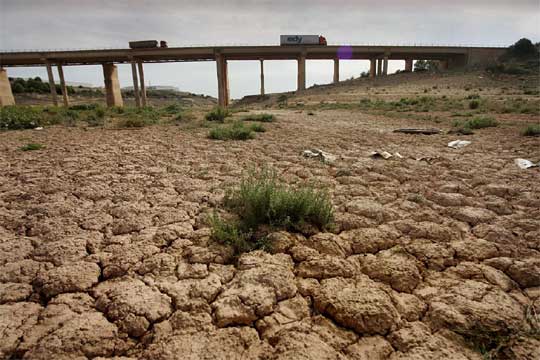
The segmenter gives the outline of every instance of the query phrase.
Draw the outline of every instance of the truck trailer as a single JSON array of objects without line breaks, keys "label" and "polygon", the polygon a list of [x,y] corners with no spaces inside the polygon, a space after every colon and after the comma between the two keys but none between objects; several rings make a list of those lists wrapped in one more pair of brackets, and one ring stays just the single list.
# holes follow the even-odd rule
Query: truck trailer
[{"label": "truck trailer", "polygon": [[[130,41],[128,46],[132,49],[151,48],[157,48],[158,46],[158,41],[156,40],[145,40],[141,41]],[[161,48],[166,48],[167,46],[167,42],[162,40],[159,43]]]},{"label": "truck trailer", "polygon": [[280,35],[280,46],[299,45],[327,45],[327,42],[324,36],[320,35]]}]

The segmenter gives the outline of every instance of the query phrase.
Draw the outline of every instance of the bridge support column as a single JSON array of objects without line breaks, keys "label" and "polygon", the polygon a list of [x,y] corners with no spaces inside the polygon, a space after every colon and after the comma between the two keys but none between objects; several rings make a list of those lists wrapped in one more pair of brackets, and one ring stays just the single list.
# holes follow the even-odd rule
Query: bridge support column
[{"label": "bridge support column", "polygon": [[52,66],[48,61],[46,64],[48,77],[50,90],[53,103],[54,106],[58,106],[58,102],[57,98],[56,87],[52,70]]},{"label": "bridge support column", "polygon": [[229,93],[228,70],[227,61],[220,53],[216,57],[217,70],[218,86],[218,103],[220,107],[227,107],[229,104]]},{"label": "bridge support column", "polygon": [[340,78],[339,71],[339,58],[335,58],[334,61],[334,68],[333,83],[335,84],[339,83],[339,76]]},{"label": "bridge support column", "polygon": [[383,74],[385,77],[388,73],[388,56],[386,55],[383,60],[384,61],[383,66]]},{"label": "bridge support column", "polygon": [[369,76],[372,78],[374,78],[376,75],[376,64],[377,60],[375,58],[371,58],[373,59],[370,59],[370,72]]},{"label": "bridge support column", "polygon": [[265,91],[264,76],[264,60],[262,59],[260,59],[260,95],[263,96],[265,95]]},{"label": "bridge support column", "polygon": [[440,61],[439,62],[439,69],[444,71],[447,70],[448,70],[448,60],[442,60]]},{"label": "bridge support column", "polygon": [[7,73],[6,69],[0,68],[0,107],[5,106],[11,105],[15,105],[15,100],[12,92],[11,87]]},{"label": "bridge support column", "polygon": [[382,74],[382,59],[377,59],[377,76],[381,76]]},{"label": "bridge support column", "polygon": [[138,62],[138,68],[140,84],[141,102],[142,107],[146,107],[147,105],[147,97],[145,84],[144,75],[143,63],[141,62],[142,61]]},{"label": "bridge support column", "polygon": [[297,61],[298,63],[297,91],[305,90],[306,88],[305,64],[306,58],[304,54],[301,54]]},{"label": "bridge support column", "polygon": [[412,72],[413,68],[413,60],[411,59],[405,59],[405,71]]},{"label": "bridge support column", "polygon": [[123,107],[123,102],[121,94],[120,86],[118,78],[118,74],[116,65],[109,63],[102,65],[103,69],[105,89],[106,93],[106,102],[108,107],[112,107],[114,106],[119,107]]},{"label": "bridge support column", "polygon": [[61,64],[58,64],[57,67],[60,81],[62,97],[63,97],[63,104],[65,107],[69,107],[69,101],[67,89],[64,77],[63,68]]},{"label": "bridge support column", "polygon": [[138,79],[137,70],[137,66],[135,62],[131,62],[132,71],[133,85],[134,91],[134,95],[137,109],[141,107],[141,102],[139,90]]}]

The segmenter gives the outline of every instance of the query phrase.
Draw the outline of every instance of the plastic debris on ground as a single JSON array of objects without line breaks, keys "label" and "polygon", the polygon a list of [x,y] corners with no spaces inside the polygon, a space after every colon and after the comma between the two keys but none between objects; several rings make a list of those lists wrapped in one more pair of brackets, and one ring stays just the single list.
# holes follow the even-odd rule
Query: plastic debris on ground
[{"label": "plastic debris on ground", "polygon": [[397,129],[392,132],[398,133],[415,134],[419,134],[428,135],[439,134],[441,131],[439,129],[431,128],[427,129],[409,128],[405,128],[401,129]]},{"label": "plastic debris on ground", "polygon": [[317,158],[321,161],[325,163],[331,163],[335,161],[337,157],[329,153],[323,151],[319,149],[310,149],[308,150],[304,150],[302,154],[304,157],[309,158]]},{"label": "plastic debris on ground", "polygon": [[535,164],[529,160],[520,158],[514,160],[515,164],[522,169],[526,169],[534,167],[540,167],[540,162],[536,164]]},{"label": "plastic debris on ground", "polygon": [[460,139],[456,140],[455,140],[448,143],[448,147],[450,147],[456,149],[462,148],[471,144],[471,141],[463,140],[458,140]]},{"label": "plastic debris on ground", "polygon": [[38,127],[34,128],[34,130],[39,130],[37,131],[42,130],[43,130],[43,127]]},{"label": "plastic debris on ground", "polygon": [[386,151],[374,151],[370,153],[370,157],[375,158],[373,159],[382,158],[386,160],[390,158],[395,157],[401,159],[404,157],[398,152],[394,152],[396,153],[392,154]]}]

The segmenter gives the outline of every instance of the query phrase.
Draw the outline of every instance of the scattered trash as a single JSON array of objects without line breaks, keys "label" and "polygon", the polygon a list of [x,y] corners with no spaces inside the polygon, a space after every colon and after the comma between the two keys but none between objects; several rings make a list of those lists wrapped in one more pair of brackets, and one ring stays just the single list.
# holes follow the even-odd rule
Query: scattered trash
[{"label": "scattered trash", "polygon": [[426,129],[408,128],[405,128],[401,129],[397,129],[392,132],[398,133],[415,134],[421,134],[428,135],[437,134],[441,132],[439,129],[432,128],[430,129]]},{"label": "scattered trash", "polygon": [[520,158],[514,160],[515,164],[522,169],[526,169],[534,167],[540,167],[540,162],[537,164],[535,164],[529,160]]},{"label": "scattered trash", "polygon": [[393,154],[390,153],[386,151],[374,151],[370,153],[370,157],[375,158],[373,159],[382,158],[386,160],[392,157],[396,157],[397,158],[402,159],[403,157],[400,153],[396,152]]},{"label": "scattered trash", "polygon": [[456,140],[448,143],[448,147],[450,147],[456,149],[462,148],[471,144],[471,141],[463,140]]},{"label": "scattered trash", "polygon": [[38,127],[34,128],[34,130],[39,130],[37,131],[42,130],[43,130],[43,127]]},{"label": "scattered trash", "polygon": [[307,158],[318,158],[323,162],[327,163],[331,163],[335,161],[337,157],[329,153],[327,153],[319,149],[310,149],[308,150],[304,150],[302,155]]}]

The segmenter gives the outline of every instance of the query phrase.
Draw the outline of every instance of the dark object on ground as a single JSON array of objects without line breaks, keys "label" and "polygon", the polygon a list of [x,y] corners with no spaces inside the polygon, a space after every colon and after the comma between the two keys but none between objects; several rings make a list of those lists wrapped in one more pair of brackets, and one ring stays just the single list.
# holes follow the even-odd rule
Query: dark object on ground
[{"label": "dark object on ground", "polygon": [[421,129],[409,128],[406,128],[402,129],[397,129],[392,132],[411,134],[422,134],[426,135],[439,134],[441,130],[435,128],[429,129]]}]

